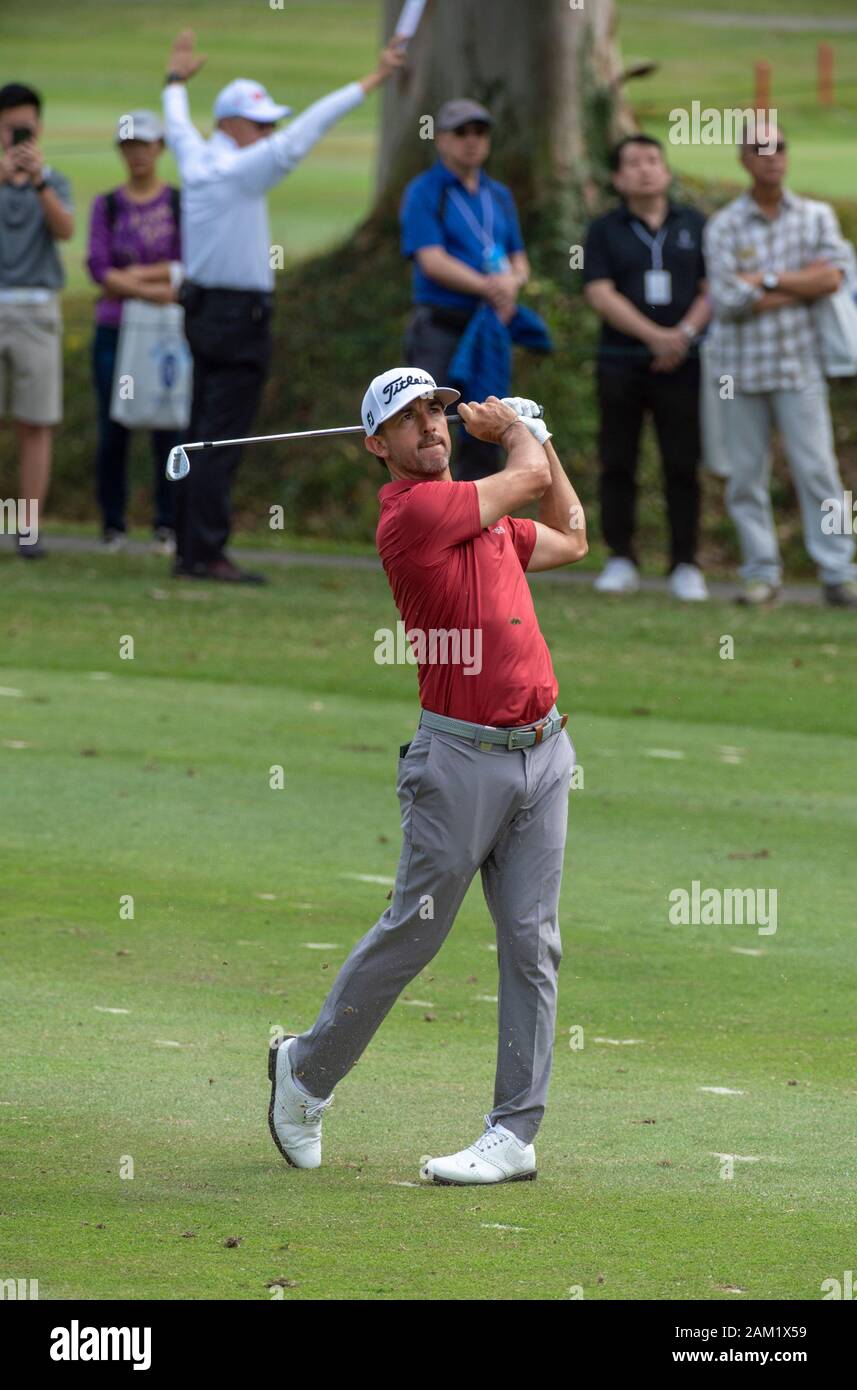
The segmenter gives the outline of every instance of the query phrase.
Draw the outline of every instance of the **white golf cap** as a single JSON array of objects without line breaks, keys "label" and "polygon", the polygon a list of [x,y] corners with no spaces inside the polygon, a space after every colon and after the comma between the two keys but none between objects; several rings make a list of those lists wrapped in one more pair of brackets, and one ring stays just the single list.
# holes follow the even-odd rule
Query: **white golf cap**
[{"label": "white golf cap", "polygon": [[153,112],[149,110],[138,110],[120,116],[116,129],[115,140],[117,144],[133,140],[145,142],[154,142],[164,138],[164,129],[159,117]]},{"label": "white golf cap", "polygon": [[275,103],[263,85],[250,80],[238,78],[234,80],[221,90],[214,103],[214,114],[217,119],[236,116],[262,123],[272,123],[290,114],[292,108]]},{"label": "white golf cap", "polygon": [[367,435],[374,435],[385,421],[399,412],[415,399],[433,397],[439,400],[445,407],[460,399],[460,392],[449,387],[438,387],[432,376],[420,369],[409,367],[397,367],[377,376],[370,385],[364,397],[362,407],[362,422]]}]

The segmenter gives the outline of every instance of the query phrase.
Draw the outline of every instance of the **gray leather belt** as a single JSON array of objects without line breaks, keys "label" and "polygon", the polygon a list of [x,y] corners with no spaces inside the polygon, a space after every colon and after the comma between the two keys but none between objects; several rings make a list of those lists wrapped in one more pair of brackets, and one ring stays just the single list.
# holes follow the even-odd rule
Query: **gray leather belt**
[{"label": "gray leather belt", "polygon": [[509,729],[481,725],[440,715],[423,709],[420,718],[420,725],[461,737],[481,747],[487,748],[497,746],[510,750],[514,750],[537,745],[561,731],[567,723],[568,715],[564,714],[546,718],[534,724]]}]

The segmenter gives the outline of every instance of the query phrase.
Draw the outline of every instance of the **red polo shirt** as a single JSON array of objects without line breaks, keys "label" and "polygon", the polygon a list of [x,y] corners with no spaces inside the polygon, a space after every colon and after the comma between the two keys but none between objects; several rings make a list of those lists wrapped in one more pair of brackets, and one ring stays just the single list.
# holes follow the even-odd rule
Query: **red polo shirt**
[{"label": "red polo shirt", "polygon": [[396,480],[381,487],[379,495],[381,510],[375,540],[409,641],[418,658],[420,704],[429,711],[485,725],[515,726],[543,719],[555,703],[559,691],[548,649],[541,633],[524,573],[536,543],[534,522],[505,516],[486,529],[481,526],[477,488],[474,482]]}]

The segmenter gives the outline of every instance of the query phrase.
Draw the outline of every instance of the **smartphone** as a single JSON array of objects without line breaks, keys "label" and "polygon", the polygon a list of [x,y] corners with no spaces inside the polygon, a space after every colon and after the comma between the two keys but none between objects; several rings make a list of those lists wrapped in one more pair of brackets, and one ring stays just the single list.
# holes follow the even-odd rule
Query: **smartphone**
[{"label": "smartphone", "polygon": [[31,127],[19,126],[12,129],[12,145],[18,145],[34,138],[34,132]]}]

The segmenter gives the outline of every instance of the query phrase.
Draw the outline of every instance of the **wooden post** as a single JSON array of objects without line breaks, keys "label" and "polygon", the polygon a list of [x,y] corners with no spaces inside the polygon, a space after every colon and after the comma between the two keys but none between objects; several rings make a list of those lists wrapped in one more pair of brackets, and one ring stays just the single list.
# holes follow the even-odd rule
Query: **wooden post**
[{"label": "wooden post", "polygon": [[757,112],[763,111],[767,113],[770,108],[771,98],[771,78],[772,68],[770,63],[764,60],[760,60],[755,65],[755,90],[754,105]]},{"label": "wooden post", "polygon": [[834,103],[834,49],[830,43],[823,42],[818,44],[817,55],[817,97],[819,106],[832,107]]}]

